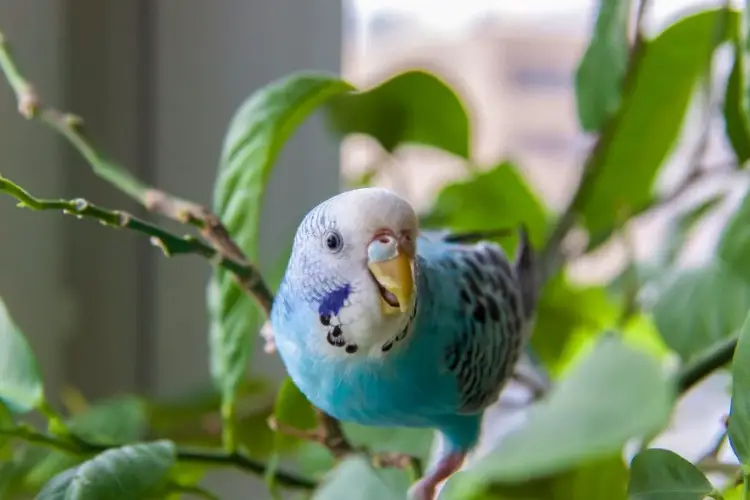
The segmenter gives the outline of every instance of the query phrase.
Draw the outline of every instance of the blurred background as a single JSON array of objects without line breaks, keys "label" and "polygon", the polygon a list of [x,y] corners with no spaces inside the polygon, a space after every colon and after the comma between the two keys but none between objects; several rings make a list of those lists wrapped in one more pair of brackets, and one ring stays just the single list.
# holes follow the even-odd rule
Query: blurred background
[{"label": "blurred background", "polygon": [[[472,116],[472,157],[479,169],[512,158],[551,208],[561,210],[570,198],[592,139],[579,129],[573,75],[591,32],[595,3],[589,0],[465,0],[458,2],[419,0],[215,0],[0,0],[0,27],[11,42],[22,71],[34,82],[45,103],[84,116],[90,138],[147,182],[183,197],[209,205],[222,139],[234,110],[252,91],[292,71],[313,69],[339,73],[358,86],[368,87],[403,69],[419,67],[438,73],[458,89]],[[89,399],[130,392],[170,398],[209,385],[204,292],[210,268],[194,256],[166,259],[141,236],[58,215],[16,210],[11,199],[0,198],[0,293],[36,351],[51,395],[64,395],[72,387]],[[265,267],[286,247],[300,218],[312,205],[342,189],[367,180],[396,190],[422,208],[428,208],[442,185],[466,175],[464,164],[446,154],[419,147],[401,148],[392,156],[367,137],[349,137],[340,145],[328,133],[317,115],[303,125],[283,151],[266,199],[261,260]],[[4,82],[0,85],[0,172],[41,197],[84,197],[100,204],[144,215],[142,210],[92,174],[82,160],[50,130],[17,116],[13,94]],[[667,190],[699,151],[707,167],[735,161],[721,126],[706,126],[722,118],[703,101],[717,96],[697,95],[662,183]],[[724,411],[726,378],[718,374],[703,383],[682,405],[674,430],[662,439],[689,458],[715,432]],[[624,264],[626,244],[615,242],[575,266],[577,279],[592,282],[610,279]],[[223,498],[265,498],[265,488],[253,478],[231,472],[213,477],[210,486]],[[650,217],[639,219],[631,228],[637,256],[647,259],[664,227],[670,206]],[[707,219],[688,247],[685,264],[701,260],[721,226],[713,221],[726,215],[738,198],[730,195],[725,204]],[[649,32],[656,32],[677,15],[716,2],[654,0],[646,21]],[[278,383],[284,373],[278,359],[256,348],[252,370]],[[742,193],[738,184],[719,177],[700,189]],[[728,55],[718,53],[713,77],[723,81],[732,64]]]}]

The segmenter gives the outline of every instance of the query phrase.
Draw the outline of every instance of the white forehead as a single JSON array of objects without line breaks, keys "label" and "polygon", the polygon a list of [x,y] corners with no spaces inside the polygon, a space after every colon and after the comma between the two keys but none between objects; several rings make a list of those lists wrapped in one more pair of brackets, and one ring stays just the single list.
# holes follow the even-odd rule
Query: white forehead
[{"label": "white forehead", "polygon": [[416,214],[409,202],[395,193],[386,189],[369,187],[347,191],[334,196],[320,204],[312,210],[308,217],[321,219],[343,231],[371,232],[381,229],[390,229],[396,231],[416,231],[418,223]]}]

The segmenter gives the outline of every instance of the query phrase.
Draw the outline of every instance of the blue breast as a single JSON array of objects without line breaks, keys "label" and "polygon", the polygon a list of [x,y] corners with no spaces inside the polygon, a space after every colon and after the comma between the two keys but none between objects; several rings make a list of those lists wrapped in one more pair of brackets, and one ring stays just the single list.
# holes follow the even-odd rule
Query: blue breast
[{"label": "blue breast", "polygon": [[446,369],[445,354],[456,330],[460,329],[458,314],[451,315],[451,308],[459,305],[458,292],[449,288],[437,288],[440,280],[433,276],[429,264],[420,265],[419,289],[420,295],[430,293],[429,300],[421,300],[409,337],[399,348],[379,359],[359,355],[328,357],[319,356],[308,346],[307,342],[321,342],[318,318],[320,314],[339,311],[344,291],[321,302],[318,311],[286,294],[281,286],[280,295],[286,295],[283,309],[289,314],[274,314],[272,319],[277,338],[277,346],[292,379],[313,404],[336,418],[366,425],[395,426],[435,426],[443,420],[454,416],[460,404],[460,396],[455,377]]}]

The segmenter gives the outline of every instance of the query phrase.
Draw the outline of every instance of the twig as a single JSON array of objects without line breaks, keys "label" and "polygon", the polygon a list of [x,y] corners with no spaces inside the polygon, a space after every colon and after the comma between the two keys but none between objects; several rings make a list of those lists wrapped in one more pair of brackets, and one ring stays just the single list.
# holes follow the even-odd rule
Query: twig
[{"label": "twig", "polygon": [[728,432],[725,425],[725,427],[709,449],[698,459],[698,463],[704,462],[712,460],[716,460],[722,448],[726,442],[728,438]]},{"label": "twig", "polygon": [[[637,218],[646,213],[658,210],[670,204],[701,183],[713,178],[719,175],[738,170],[738,165],[735,160],[724,164],[719,164],[712,166],[705,166],[691,170],[669,193],[664,196],[654,199],[650,202],[634,210],[631,215],[632,219]],[[603,232],[596,234],[589,238],[590,242],[577,253],[567,256],[572,259],[578,258],[582,255],[592,251],[604,242],[610,236],[610,229]]]},{"label": "twig", "polygon": [[[31,443],[53,448],[66,453],[80,456],[96,454],[121,445],[100,444],[88,441],[78,437],[74,437],[69,441],[39,432],[27,426],[20,426],[9,429],[0,429],[0,435],[18,439]],[[232,466],[262,476],[266,473],[267,465],[249,458],[241,453],[227,453],[208,450],[196,450],[178,449],[176,455],[178,461],[208,465],[221,465]],[[311,490],[317,487],[317,482],[292,473],[276,470],[275,475],[278,483],[290,488]]]},{"label": "twig", "polygon": [[714,371],[724,366],[731,361],[737,344],[737,337],[730,337],[715,345],[714,347],[681,368],[674,377],[674,383],[677,393],[681,395],[687,392],[700,381]]},{"label": "twig", "polygon": [[424,474],[422,463],[418,458],[407,454],[390,452],[391,453],[380,453],[372,456],[372,465],[378,468],[384,468],[388,467],[401,469],[410,471],[411,477],[411,481],[414,482],[421,478]]},{"label": "twig", "polygon": [[26,78],[21,74],[1,31],[0,34],[0,66],[17,98],[19,111],[26,119],[38,119],[66,138],[90,165],[95,174],[106,180],[143,205],[150,211],[198,228],[205,239],[209,241],[223,260],[232,261],[238,264],[231,270],[237,282],[244,291],[253,297],[267,315],[270,311],[273,300],[273,295],[256,267],[252,265],[229,235],[217,216],[204,207],[147,186],[125,169],[105,158],[91,144],[82,131],[83,121],[80,117],[43,106],[40,98]]},{"label": "twig", "polygon": [[640,279],[638,269],[636,264],[637,260],[635,245],[633,239],[630,226],[626,222],[622,224],[622,238],[624,245],[627,258],[627,263],[622,275],[625,303],[622,311],[618,319],[618,327],[623,328],[627,323],[638,311],[638,293],[640,289]]},{"label": "twig", "polygon": [[358,451],[349,442],[344,433],[340,422],[323,411],[316,409],[322,436],[322,444],[328,448],[336,458],[340,458],[348,454]]},{"label": "twig", "polygon": [[721,462],[715,458],[709,458],[696,462],[696,466],[702,471],[706,473],[714,473],[712,472],[720,473],[727,476],[732,476],[738,473],[741,469],[740,465]]},{"label": "twig", "polygon": [[[602,159],[615,135],[624,110],[621,109],[608,119],[584,163],[579,185],[570,203],[559,219],[540,254],[540,279],[543,284],[556,273],[565,258],[561,251],[562,242],[574,225],[578,214],[590,195],[602,166]],[[622,84],[622,94],[626,95],[631,88],[636,77],[638,66],[643,55],[645,44],[645,37],[643,33],[643,21],[651,0],[641,0],[637,11],[635,25],[635,39],[629,53],[627,67]]]},{"label": "twig", "polygon": [[320,429],[308,430],[300,429],[277,421],[275,416],[270,416],[267,421],[269,427],[272,431],[305,441],[318,442],[323,444],[325,437]]},{"label": "twig", "polygon": [[210,260],[217,260],[218,265],[236,274],[245,274],[249,273],[247,266],[242,262],[224,257],[218,254],[217,250],[202,241],[191,236],[180,237],[150,223],[135,217],[128,213],[122,211],[105,209],[80,198],[69,200],[57,200],[36,198],[21,187],[0,175],[0,191],[8,194],[19,201],[19,207],[40,211],[60,211],[67,215],[71,215],[80,218],[89,218],[97,220],[104,225],[117,228],[126,228],[150,236],[152,243],[160,248],[167,256],[185,254],[194,254],[202,256]]},{"label": "twig", "polygon": [[[685,364],[672,378],[674,390],[677,396],[682,396],[707,376],[731,361],[738,341],[737,337],[730,337],[718,343],[695,359]],[[641,451],[647,448],[652,441],[656,438],[657,434],[653,434],[642,440],[639,449]]]}]

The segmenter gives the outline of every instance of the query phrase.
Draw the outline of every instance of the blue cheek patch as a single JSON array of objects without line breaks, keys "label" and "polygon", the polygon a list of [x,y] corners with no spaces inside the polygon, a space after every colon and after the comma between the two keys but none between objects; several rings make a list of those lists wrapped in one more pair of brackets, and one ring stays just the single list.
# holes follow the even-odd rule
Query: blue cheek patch
[{"label": "blue cheek patch", "polygon": [[333,290],[324,296],[320,304],[318,311],[321,316],[333,316],[338,315],[339,312],[343,307],[351,292],[351,285],[346,284]]}]

